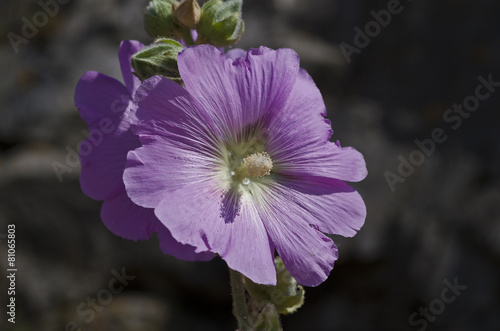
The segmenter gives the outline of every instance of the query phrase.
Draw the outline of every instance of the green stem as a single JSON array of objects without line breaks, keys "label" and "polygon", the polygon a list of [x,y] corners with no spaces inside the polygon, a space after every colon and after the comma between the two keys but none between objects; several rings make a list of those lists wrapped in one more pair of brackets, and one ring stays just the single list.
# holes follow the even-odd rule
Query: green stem
[{"label": "green stem", "polygon": [[233,312],[238,322],[238,331],[251,331],[251,323],[248,310],[247,301],[244,284],[243,283],[243,277],[240,273],[229,268],[230,272],[230,278],[233,300]]}]

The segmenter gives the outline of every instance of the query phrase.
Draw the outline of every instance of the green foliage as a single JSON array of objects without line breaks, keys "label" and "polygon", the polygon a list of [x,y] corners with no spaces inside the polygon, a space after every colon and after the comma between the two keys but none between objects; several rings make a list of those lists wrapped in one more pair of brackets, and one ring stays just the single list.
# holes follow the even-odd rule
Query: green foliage
[{"label": "green foliage", "polygon": [[170,39],[159,39],[152,45],[144,48],[132,56],[131,63],[137,76],[143,81],[146,79],[155,75],[160,75],[178,82],[181,82],[181,80],[177,64],[177,54],[183,50],[183,46],[177,41]]}]

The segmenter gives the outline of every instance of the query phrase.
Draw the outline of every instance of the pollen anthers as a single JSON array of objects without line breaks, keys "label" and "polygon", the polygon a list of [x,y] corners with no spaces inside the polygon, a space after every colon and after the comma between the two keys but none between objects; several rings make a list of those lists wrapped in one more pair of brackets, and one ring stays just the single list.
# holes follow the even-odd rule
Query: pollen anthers
[{"label": "pollen anthers", "polygon": [[254,153],[247,156],[242,160],[236,171],[239,176],[245,179],[254,178],[260,178],[270,174],[273,167],[273,162],[268,153],[264,152],[260,152],[258,153]]},{"label": "pollen anthers", "polygon": [[265,132],[259,124],[254,124],[246,127],[237,134],[226,141],[222,146],[222,163],[225,175],[228,180],[227,184],[235,188],[247,188],[254,181],[264,177],[270,175],[273,168],[273,161],[270,155],[266,151],[266,141],[267,137]]},{"label": "pollen anthers", "polygon": [[228,185],[234,185],[239,186],[240,183],[244,186],[248,186],[254,179],[258,179],[270,175],[273,168],[273,162],[271,156],[266,152],[265,152],[262,144],[254,144],[250,145],[240,145],[239,148],[231,148],[225,149],[225,163],[224,161],[226,171],[229,181]]}]

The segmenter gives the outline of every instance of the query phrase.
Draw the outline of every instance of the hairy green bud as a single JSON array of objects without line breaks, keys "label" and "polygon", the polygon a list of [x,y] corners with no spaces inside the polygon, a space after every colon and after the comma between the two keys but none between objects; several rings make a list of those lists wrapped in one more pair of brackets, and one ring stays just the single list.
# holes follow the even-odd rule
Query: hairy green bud
[{"label": "hairy green bud", "polygon": [[144,23],[146,31],[150,36],[154,38],[161,37],[174,37],[176,34],[176,30],[173,13],[172,6],[175,0],[151,0],[145,10]]},{"label": "hairy green bud", "polygon": [[241,12],[243,0],[230,0],[226,1],[218,0],[210,0],[202,6],[200,20],[197,26],[197,31],[199,35],[197,43],[198,44],[208,43],[218,47],[222,47],[231,45],[238,41],[244,32],[244,23]]}]

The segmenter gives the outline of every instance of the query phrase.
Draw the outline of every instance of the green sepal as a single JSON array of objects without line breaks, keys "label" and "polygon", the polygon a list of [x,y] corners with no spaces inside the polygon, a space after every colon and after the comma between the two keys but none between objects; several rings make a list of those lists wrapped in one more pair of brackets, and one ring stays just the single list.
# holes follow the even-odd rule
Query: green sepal
[{"label": "green sepal", "polygon": [[181,80],[177,64],[177,54],[183,50],[183,46],[177,41],[170,39],[157,39],[153,45],[145,47],[132,56],[131,63],[136,75],[143,81],[155,75],[160,75],[180,83]]},{"label": "green sepal", "polygon": [[150,36],[154,38],[161,37],[177,37],[177,28],[175,23],[173,14],[172,5],[175,0],[151,0],[145,10],[144,23],[146,31]]},{"label": "green sepal", "polygon": [[245,286],[252,299],[255,306],[261,309],[268,304],[271,303],[275,306],[278,313],[283,314],[290,314],[294,312],[303,305],[305,292],[303,287],[299,285],[286,269],[281,259],[278,256],[275,261],[277,276],[277,282],[276,286],[268,286],[254,283],[249,279],[245,277]]},{"label": "green sepal", "polygon": [[199,35],[197,43],[199,44],[206,43],[211,44],[217,47],[222,47],[231,45],[238,41],[244,32],[244,23],[241,12],[243,1],[241,0],[230,0],[226,1],[218,0],[210,0],[203,5],[201,12],[200,20],[197,26],[197,31]]}]

